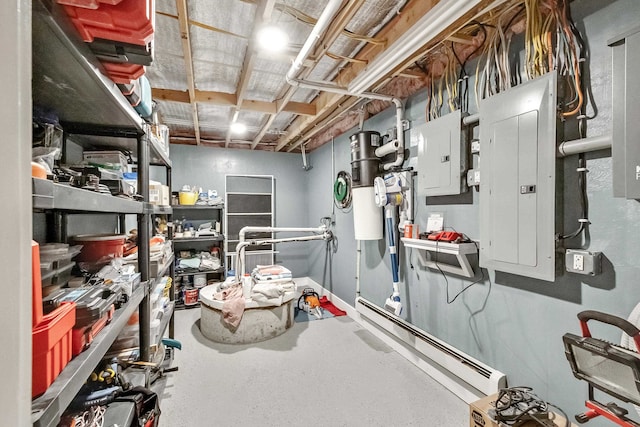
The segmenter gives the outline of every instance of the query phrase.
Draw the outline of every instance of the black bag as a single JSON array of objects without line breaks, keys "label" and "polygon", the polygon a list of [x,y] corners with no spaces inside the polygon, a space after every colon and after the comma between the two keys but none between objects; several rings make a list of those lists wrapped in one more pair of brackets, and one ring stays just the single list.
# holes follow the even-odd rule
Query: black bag
[{"label": "black bag", "polygon": [[129,401],[135,403],[136,416],[132,425],[126,427],[157,427],[159,423],[160,412],[159,402],[157,394],[146,388],[138,386],[122,392],[116,397],[115,401]]}]

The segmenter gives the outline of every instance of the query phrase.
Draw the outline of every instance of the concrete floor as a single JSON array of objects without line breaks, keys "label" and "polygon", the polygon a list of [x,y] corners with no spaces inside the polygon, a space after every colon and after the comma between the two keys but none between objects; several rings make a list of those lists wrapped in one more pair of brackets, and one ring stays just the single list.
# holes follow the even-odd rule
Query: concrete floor
[{"label": "concrete floor", "polygon": [[297,426],[304,425],[343,426],[468,426],[468,405],[346,316],[294,324],[292,328],[280,336],[265,342],[249,345],[228,345],[215,343],[203,337],[199,329],[200,308],[175,312],[175,337],[182,342],[183,351],[176,351],[175,362],[180,371],[168,374],[161,404],[160,427],[248,426]]}]

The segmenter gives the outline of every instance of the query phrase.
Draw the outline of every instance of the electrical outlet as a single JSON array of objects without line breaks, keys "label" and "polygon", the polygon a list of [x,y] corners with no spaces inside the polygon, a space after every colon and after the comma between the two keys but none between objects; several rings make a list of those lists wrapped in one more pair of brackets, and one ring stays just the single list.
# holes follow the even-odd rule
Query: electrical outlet
[{"label": "electrical outlet", "polygon": [[575,253],[577,254],[573,254],[573,269],[577,271],[583,271],[584,269],[584,255]]},{"label": "electrical outlet", "polygon": [[602,252],[593,252],[584,250],[572,249],[566,249],[565,259],[566,271],[579,274],[594,276],[601,273],[602,256]]}]

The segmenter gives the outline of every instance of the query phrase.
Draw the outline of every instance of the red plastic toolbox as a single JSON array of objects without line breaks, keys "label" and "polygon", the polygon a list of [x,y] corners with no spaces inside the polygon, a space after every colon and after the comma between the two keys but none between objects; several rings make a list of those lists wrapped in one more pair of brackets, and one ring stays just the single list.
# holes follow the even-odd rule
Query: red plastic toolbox
[{"label": "red plastic toolbox", "polygon": [[112,319],[115,310],[113,304],[107,313],[100,319],[89,326],[73,328],[72,333],[72,354],[74,357],[81,353],[88,348],[96,336]]},{"label": "red plastic toolbox", "polygon": [[100,3],[115,5],[119,4],[122,0],[58,0],[57,2],[60,4],[73,6],[82,8],[93,9],[97,9],[100,5]]},{"label": "red plastic toolbox", "polygon": [[106,71],[109,78],[117,84],[129,84],[143,76],[145,71],[143,66],[135,64],[102,62],[102,64]]},{"label": "red plastic toolbox", "polygon": [[34,327],[40,323],[43,318],[42,295],[42,286],[40,266],[40,259],[39,244],[32,240],[32,327]]},{"label": "red plastic toolbox", "polygon": [[123,0],[119,4],[113,5],[103,3],[96,9],[90,9],[65,5],[64,9],[85,42],[93,42],[94,38],[117,41],[145,46],[151,42],[153,38],[155,21],[155,0]]},{"label": "red plastic toolbox", "polygon": [[43,317],[42,321],[32,329],[32,397],[42,395],[72,358],[72,329],[75,323],[75,303],[65,303],[51,313]]}]

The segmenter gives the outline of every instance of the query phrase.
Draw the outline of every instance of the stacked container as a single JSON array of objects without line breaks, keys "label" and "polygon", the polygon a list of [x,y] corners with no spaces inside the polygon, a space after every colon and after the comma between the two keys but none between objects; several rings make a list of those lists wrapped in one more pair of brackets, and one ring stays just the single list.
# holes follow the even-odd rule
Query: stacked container
[{"label": "stacked container", "polygon": [[76,306],[74,302],[61,304],[45,316],[43,313],[42,286],[40,271],[40,259],[39,246],[37,242],[32,241],[32,290],[33,294],[32,307],[32,398],[45,392],[72,358],[72,329],[75,323]]},{"label": "stacked container", "polygon": [[145,72],[144,68],[153,62],[153,40],[155,24],[155,0],[56,0],[61,4],[83,40],[87,43],[97,57],[102,63],[107,74],[118,86],[128,98],[138,99],[137,103],[132,105],[141,116],[145,118],[151,116],[151,101],[150,90],[145,94],[145,82],[141,80],[138,85],[134,83],[143,77]]}]

